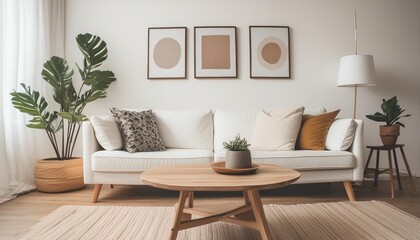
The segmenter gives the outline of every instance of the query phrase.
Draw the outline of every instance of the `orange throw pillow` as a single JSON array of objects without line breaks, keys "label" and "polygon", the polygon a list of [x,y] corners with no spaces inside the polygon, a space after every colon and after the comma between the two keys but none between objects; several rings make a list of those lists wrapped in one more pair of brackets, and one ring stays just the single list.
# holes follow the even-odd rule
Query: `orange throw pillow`
[{"label": "orange throw pillow", "polygon": [[336,110],[336,111],[314,116],[311,116],[303,120],[301,128],[297,140],[296,149],[301,150],[324,150],[328,131],[333,122],[335,118],[338,114],[340,110]]}]

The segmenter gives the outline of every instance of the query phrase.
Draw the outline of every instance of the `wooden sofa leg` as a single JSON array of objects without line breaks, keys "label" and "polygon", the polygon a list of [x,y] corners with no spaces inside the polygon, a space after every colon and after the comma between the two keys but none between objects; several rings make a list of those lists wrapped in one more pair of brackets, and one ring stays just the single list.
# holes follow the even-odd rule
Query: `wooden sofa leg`
[{"label": "wooden sofa leg", "polygon": [[93,194],[93,198],[92,202],[95,203],[97,202],[102,186],[102,184],[96,184],[94,190]]},{"label": "wooden sofa leg", "polygon": [[353,189],[352,185],[350,181],[344,181],[343,183],[348,197],[349,199],[349,201],[356,201],[355,195]]}]

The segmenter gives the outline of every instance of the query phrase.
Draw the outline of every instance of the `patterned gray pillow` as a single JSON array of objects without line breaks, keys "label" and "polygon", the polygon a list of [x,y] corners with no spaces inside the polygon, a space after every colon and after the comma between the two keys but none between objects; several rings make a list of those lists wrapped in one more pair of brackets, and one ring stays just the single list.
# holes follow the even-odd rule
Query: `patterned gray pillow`
[{"label": "patterned gray pillow", "polygon": [[164,151],[165,147],[159,135],[157,126],[153,115],[152,110],[145,111],[139,112],[134,111],[120,110],[116,108],[111,108],[110,110],[115,120],[118,124],[123,138],[124,143],[124,147],[129,153],[139,152]]}]

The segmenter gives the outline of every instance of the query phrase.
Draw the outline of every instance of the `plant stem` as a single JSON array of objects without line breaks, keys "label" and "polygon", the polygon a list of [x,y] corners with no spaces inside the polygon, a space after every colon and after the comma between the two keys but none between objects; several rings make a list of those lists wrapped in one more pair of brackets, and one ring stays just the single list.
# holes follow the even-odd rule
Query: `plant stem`
[{"label": "plant stem", "polygon": [[81,126],[81,124],[78,124],[78,128],[75,136],[76,136],[74,140],[71,148],[71,152],[70,154],[72,157],[74,149],[76,143],[77,137],[78,137]]},{"label": "plant stem", "polygon": [[56,142],[53,141],[52,134],[45,129],[45,130],[50,141],[52,145],[58,159],[60,159],[60,154],[58,150],[58,145],[57,147]]}]

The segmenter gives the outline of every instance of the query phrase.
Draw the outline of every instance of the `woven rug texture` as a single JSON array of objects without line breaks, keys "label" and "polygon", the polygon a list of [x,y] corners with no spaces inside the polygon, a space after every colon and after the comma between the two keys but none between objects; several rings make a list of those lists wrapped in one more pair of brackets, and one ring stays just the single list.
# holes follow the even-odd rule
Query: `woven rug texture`
[{"label": "woven rug texture", "polygon": [[[297,240],[306,239],[322,240],[333,239],[355,240],[360,239],[420,239],[420,219],[383,202],[377,201],[366,201],[362,202],[347,202],[325,203],[290,205],[263,205],[273,239]],[[44,240],[53,239],[127,239],[152,240],[168,239],[174,216],[174,207],[143,207],[121,206],[79,206],[67,205],[59,208],[45,217],[37,224],[21,239],[40,239]],[[238,225],[220,222],[180,231],[177,240],[257,240],[261,239],[258,231]]]}]

